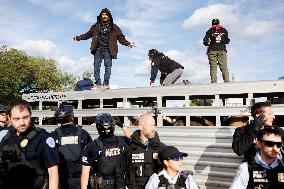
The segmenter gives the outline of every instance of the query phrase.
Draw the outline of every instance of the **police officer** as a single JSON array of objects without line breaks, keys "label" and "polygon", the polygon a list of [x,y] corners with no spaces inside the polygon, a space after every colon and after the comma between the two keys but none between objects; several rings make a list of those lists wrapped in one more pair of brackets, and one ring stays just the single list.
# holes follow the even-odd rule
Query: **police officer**
[{"label": "police officer", "polygon": [[59,161],[54,140],[44,129],[37,127],[31,123],[31,106],[27,101],[21,99],[10,102],[7,112],[9,120],[11,121],[12,127],[2,140],[0,144],[1,163],[5,164],[4,169],[3,182],[1,188],[6,189],[22,188],[37,189],[45,188],[54,189],[58,189],[58,166]]},{"label": "police officer", "polygon": [[155,121],[153,117],[145,114],[139,117],[138,122],[138,126],[139,130],[134,131],[131,137],[131,141],[127,155],[127,177],[126,175],[127,185],[128,189],[144,189],[147,182],[150,177],[153,173],[158,173],[159,169],[158,154],[165,145],[161,143],[158,136],[156,132],[156,126]]},{"label": "police officer", "polygon": [[[236,154],[240,156],[244,155],[245,160],[249,159],[253,159],[257,151],[255,147],[255,140],[259,131],[265,126],[269,126],[273,125],[273,122],[275,118],[274,112],[272,107],[270,103],[264,102],[256,102],[251,108],[251,114],[254,120],[250,122],[250,123],[243,127],[239,127],[235,129],[233,137],[232,148]],[[280,130],[282,134],[282,140],[284,140],[284,131]]]},{"label": "police officer", "polygon": [[231,189],[279,189],[284,188],[284,167],[282,162],[279,156],[280,149],[283,143],[282,142],[280,127],[268,126],[258,132],[256,144],[259,150],[252,160],[242,163],[237,171],[237,173],[230,188]]},{"label": "police officer", "polygon": [[224,27],[220,25],[220,23],[219,19],[213,19],[212,22],[212,26],[206,33],[203,40],[203,44],[208,47],[207,49],[207,53],[210,67],[210,71],[211,83],[217,83],[217,66],[219,66],[222,73],[222,75],[224,82],[229,82],[229,74],[227,64],[227,55],[226,44],[229,44],[230,40],[228,36],[228,32]]},{"label": "police officer", "polygon": [[8,127],[9,123],[8,118],[6,114],[7,110],[8,107],[5,105],[0,105],[0,141],[1,141],[3,137],[7,134],[8,130]]},{"label": "police officer", "polygon": [[115,122],[113,118],[110,114],[106,113],[96,115],[96,127],[99,134],[99,137],[92,142],[87,145],[83,153],[82,161],[83,167],[82,166],[81,185],[81,189],[87,189],[90,170],[93,168],[90,179],[92,188],[101,189],[124,189],[125,187],[124,175],[125,168],[124,164],[127,138],[125,137],[114,136]]},{"label": "police officer", "polygon": [[0,105],[0,130],[5,129],[7,126],[7,121],[8,119],[6,114],[7,108],[7,106],[5,105]]},{"label": "police officer", "polygon": [[81,128],[81,126],[74,125],[74,119],[73,106],[69,105],[65,105],[61,104],[55,112],[56,121],[62,125],[51,133],[52,136],[56,142],[60,162],[59,167],[60,189],[80,189],[80,179],[82,166],[81,159],[81,155],[84,148],[88,143],[92,141],[92,139],[88,132]]},{"label": "police officer", "polygon": [[184,157],[186,157],[189,155],[186,153],[180,152],[176,147],[172,146],[168,146],[164,148],[163,148],[159,155],[159,160],[162,161],[162,162],[164,169],[157,174],[155,173],[151,176],[145,188],[146,189],[166,189],[164,188],[171,189],[198,189],[198,188],[193,178],[189,173],[189,171],[181,171]]}]

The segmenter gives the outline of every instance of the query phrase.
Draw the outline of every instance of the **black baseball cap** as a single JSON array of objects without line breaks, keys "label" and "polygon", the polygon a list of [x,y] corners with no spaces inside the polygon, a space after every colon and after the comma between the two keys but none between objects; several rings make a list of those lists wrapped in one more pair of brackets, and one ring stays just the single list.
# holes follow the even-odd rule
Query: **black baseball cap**
[{"label": "black baseball cap", "polygon": [[159,155],[159,157],[161,161],[171,159],[175,157],[187,157],[188,155],[187,153],[181,152],[175,147],[173,146],[166,146],[168,147],[164,147],[161,151]]}]

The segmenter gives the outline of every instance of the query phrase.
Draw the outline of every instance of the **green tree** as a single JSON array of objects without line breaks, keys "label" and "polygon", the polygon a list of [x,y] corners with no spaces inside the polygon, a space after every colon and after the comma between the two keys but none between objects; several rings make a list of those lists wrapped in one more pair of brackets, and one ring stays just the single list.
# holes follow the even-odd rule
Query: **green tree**
[{"label": "green tree", "polygon": [[88,78],[92,80],[94,83],[96,81],[95,77],[94,77],[92,72],[88,71],[86,71],[82,74],[82,78]]},{"label": "green tree", "polygon": [[61,73],[54,60],[41,57],[35,57],[27,55],[25,52],[12,48],[8,50],[7,46],[0,46],[0,103],[8,103],[12,99],[16,98],[20,98],[23,93],[49,92],[52,91],[64,91],[69,90],[74,88],[77,78],[71,74],[67,73]]},{"label": "green tree", "polygon": [[191,103],[191,106],[212,106],[213,100],[211,99],[193,99]]}]

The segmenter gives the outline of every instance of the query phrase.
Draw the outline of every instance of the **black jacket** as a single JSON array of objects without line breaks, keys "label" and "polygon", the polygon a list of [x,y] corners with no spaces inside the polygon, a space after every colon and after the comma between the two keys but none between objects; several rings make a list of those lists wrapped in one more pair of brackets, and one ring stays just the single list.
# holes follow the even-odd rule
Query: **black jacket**
[{"label": "black jacket", "polygon": [[[127,153],[127,171],[126,178],[127,186],[131,188],[133,187],[136,188],[144,187],[147,184],[148,180],[153,173],[157,173],[160,169],[161,164],[160,166],[158,159],[158,154],[164,146],[166,145],[161,142],[160,142],[158,134],[156,133],[155,137],[149,141],[147,145],[143,144],[140,140],[140,130],[137,130],[132,134],[131,139],[131,143],[129,147],[129,151]],[[136,157],[139,156],[139,158]]]},{"label": "black jacket", "polygon": [[[254,126],[254,122],[253,121],[250,123],[243,127],[240,127],[236,128],[233,137],[232,148],[237,155],[239,156],[244,155],[244,160],[249,160],[253,159],[255,155],[257,150],[256,149],[254,141],[257,137],[258,132],[255,128]],[[284,141],[284,131],[281,128],[282,141]]]},{"label": "black jacket", "polygon": [[221,28],[217,30],[215,28],[211,28],[207,31],[205,36],[203,40],[203,44],[206,46],[208,46],[208,51],[222,51],[222,50],[226,51],[226,44],[229,44],[230,40],[228,36],[228,33],[226,29],[222,27],[223,28]]},{"label": "black jacket", "polygon": [[152,82],[156,81],[155,80],[159,69],[162,74],[162,75],[166,75],[172,72],[177,69],[181,68],[184,69],[184,67],[180,64],[171,59],[163,54],[164,53],[160,53],[156,55],[158,56],[153,60],[151,67],[151,74],[150,81]]}]

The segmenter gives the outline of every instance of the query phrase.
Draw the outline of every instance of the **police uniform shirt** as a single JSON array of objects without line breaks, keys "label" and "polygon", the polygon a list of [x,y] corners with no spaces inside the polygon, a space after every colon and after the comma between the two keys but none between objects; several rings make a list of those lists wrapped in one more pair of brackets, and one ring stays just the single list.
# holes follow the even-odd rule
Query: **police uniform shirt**
[{"label": "police uniform shirt", "polygon": [[[172,178],[170,177],[165,169],[164,169],[157,174],[155,172],[150,178],[146,186],[145,185],[145,189],[158,189],[159,183],[160,183],[159,176],[164,175],[164,176],[168,181],[171,184],[175,184],[177,181],[179,177],[180,173],[180,170],[174,178]],[[188,177],[185,182],[186,188],[187,189],[198,189],[197,185],[196,184],[191,175],[188,175]]]},{"label": "police uniform shirt", "polygon": [[[248,164],[247,162],[243,162],[239,167],[236,173],[236,175],[229,189],[246,189],[250,178],[249,177]],[[281,163],[281,159],[279,156],[269,165],[264,161],[261,158],[258,152],[255,156],[255,162],[263,167],[263,168],[268,169],[272,169],[276,167]]]},{"label": "police uniform shirt", "polygon": [[[27,136],[31,130],[35,129],[35,125],[31,125],[25,132],[20,134],[19,137],[16,133],[16,130],[12,127],[11,132],[10,141],[14,144],[16,144],[22,147],[25,147],[25,155],[27,160],[40,159],[41,159],[42,163],[46,168],[59,164],[59,161],[57,152],[55,146],[55,142],[51,135],[43,129],[30,141],[25,140]],[[23,140],[27,141],[28,142],[23,142]]]}]

